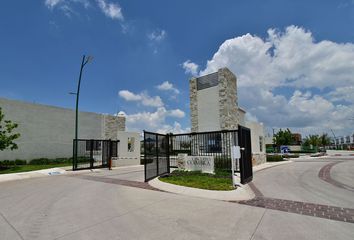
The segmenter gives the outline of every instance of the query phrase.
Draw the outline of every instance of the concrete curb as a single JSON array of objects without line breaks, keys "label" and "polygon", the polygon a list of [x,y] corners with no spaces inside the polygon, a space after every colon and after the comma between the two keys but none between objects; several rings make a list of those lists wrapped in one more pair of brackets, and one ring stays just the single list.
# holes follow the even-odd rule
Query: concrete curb
[{"label": "concrete curb", "polygon": [[89,170],[72,171],[63,169],[64,168],[51,168],[49,169],[45,169],[33,171],[17,173],[1,174],[0,175],[0,183],[3,182],[11,181],[28,179],[33,178],[44,177],[62,175],[68,175],[85,173],[92,172],[97,172],[101,171],[99,169]]},{"label": "concrete curb", "polygon": [[[237,189],[229,191],[223,191],[207,190],[176,185],[160,181],[157,177],[148,182],[150,186],[151,186],[160,190],[173,193],[191,196],[196,197],[206,198],[210,199],[228,201],[237,201],[253,199],[255,197],[255,193],[252,190],[248,185],[240,185]],[[261,171],[262,170],[273,167],[293,162],[291,161],[283,161],[279,162],[266,163],[253,167],[253,172]]]},{"label": "concrete curb", "polygon": [[288,160],[284,161],[276,162],[267,162],[260,165],[254,166],[253,169],[253,173],[269,168],[275,167],[281,165],[291,163],[294,161]]},{"label": "concrete curb", "polygon": [[150,186],[168,192],[179,194],[196,197],[227,201],[233,201],[248,200],[254,198],[255,196],[253,192],[248,185],[244,185],[238,186],[238,188],[234,190],[228,191],[223,191],[207,190],[188,187],[181,186],[173,184],[166,183],[161,181],[157,178],[155,178],[148,182]]}]

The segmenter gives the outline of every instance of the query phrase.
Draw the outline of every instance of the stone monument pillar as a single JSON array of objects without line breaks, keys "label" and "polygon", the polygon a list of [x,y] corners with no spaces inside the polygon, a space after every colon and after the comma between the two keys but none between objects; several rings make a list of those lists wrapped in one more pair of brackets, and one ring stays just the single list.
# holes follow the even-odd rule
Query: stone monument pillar
[{"label": "stone monument pillar", "polygon": [[191,79],[189,83],[190,89],[190,108],[192,132],[214,131],[227,130],[232,130],[237,129],[240,122],[240,118],[238,109],[237,86],[237,80],[235,75],[227,68],[221,68],[216,72],[203,76]]}]

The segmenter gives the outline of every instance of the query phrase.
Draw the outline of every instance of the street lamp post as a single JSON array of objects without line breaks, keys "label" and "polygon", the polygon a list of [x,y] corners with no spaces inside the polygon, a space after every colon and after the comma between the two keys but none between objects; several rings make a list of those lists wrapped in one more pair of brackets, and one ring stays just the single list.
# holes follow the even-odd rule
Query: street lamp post
[{"label": "street lamp post", "polygon": [[85,65],[93,59],[93,57],[89,56],[85,57],[87,56],[83,55],[80,70],[78,83],[77,92],[73,94],[77,95],[76,96],[76,106],[75,125],[75,137],[73,147],[73,169],[74,171],[77,167],[77,155],[78,137],[78,109],[79,99],[80,89],[82,74],[83,69]]}]

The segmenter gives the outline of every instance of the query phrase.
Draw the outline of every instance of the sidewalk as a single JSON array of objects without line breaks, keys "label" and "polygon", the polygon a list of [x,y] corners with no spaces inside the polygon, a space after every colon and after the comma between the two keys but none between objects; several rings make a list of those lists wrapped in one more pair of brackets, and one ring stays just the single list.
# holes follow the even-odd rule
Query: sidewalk
[{"label": "sidewalk", "polygon": [[[17,173],[1,174],[0,175],[0,183],[10,181],[27,179],[41,177],[45,177],[58,175],[71,174],[77,174],[77,172],[70,171],[67,167],[63,167],[65,168],[55,168],[45,169],[33,171]],[[99,169],[95,169],[93,170],[84,170],[80,171],[80,173],[89,172],[96,171],[94,172],[100,171]]]}]

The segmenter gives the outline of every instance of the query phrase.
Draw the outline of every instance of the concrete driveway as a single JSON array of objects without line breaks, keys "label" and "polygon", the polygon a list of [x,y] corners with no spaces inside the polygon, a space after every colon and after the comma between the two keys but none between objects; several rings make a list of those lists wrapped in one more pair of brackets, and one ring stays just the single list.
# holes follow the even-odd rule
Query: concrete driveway
[{"label": "concrete driveway", "polygon": [[[264,207],[255,207],[253,202],[235,203],[191,197],[157,191],[143,183],[143,170],[140,166],[96,173],[79,174],[75,176],[55,176],[0,183],[0,239],[142,239],[354,239],[354,224],[340,220],[333,220],[296,213],[289,213],[282,210],[275,210]],[[257,172],[254,177],[254,186],[262,196],[257,197],[263,201],[274,199],[296,200],[300,202],[309,202],[354,209],[354,192],[334,184],[339,183],[353,187],[354,160],[345,160],[331,167],[331,178],[328,182],[319,178],[319,170],[328,164],[339,160],[327,159],[311,161],[298,161]]]}]

